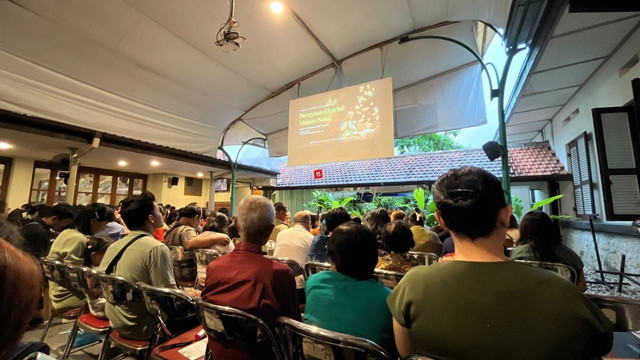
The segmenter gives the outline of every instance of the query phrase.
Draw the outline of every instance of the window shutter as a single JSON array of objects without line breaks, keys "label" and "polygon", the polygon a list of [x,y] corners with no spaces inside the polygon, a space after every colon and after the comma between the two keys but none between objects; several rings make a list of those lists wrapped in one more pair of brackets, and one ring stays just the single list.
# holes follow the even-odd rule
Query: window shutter
[{"label": "window shutter", "polygon": [[575,202],[575,209],[576,213],[579,217],[586,218],[590,215],[595,215],[595,208],[593,200],[593,195],[588,143],[587,138],[587,133],[585,132],[567,144],[572,171]]},{"label": "window shutter", "polygon": [[638,127],[633,105],[622,107],[598,108],[592,109],[594,124],[594,128],[599,160],[606,216],[607,220],[632,221],[640,216],[640,189],[639,185],[640,177],[640,156],[638,148]]}]

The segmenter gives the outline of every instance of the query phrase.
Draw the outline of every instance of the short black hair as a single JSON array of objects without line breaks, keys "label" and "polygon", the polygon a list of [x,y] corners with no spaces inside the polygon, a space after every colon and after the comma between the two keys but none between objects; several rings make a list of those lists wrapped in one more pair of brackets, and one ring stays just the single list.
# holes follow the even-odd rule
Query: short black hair
[{"label": "short black hair", "polygon": [[81,210],[76,218],[74,224],[76,229],[82,233],[86,235],[92,235],[91,230],[91,221],[94,220],[111,222],[115,220],[115,215],[113,210],[108,206],[104,204],[100,203],[92,203]]},{"label": "short black hair", "polygon": [[415,246],[415,242],[413,238],[413,234],[406,222],[402,220],[396,220],[386,225],[383,230],[381,235],[381,239],[386,251],[398,254],[406,253]]},{"label": "short black hair", "polygon": [[225,207],[223,207],[219,209],[219,212],[222,213],[228,217],[229,217],[229,210]]},{"label": "short black hair", "polygon": [[335,266],[337,271],[358,280],[365,280],[371,278],[378,260],[378,249],[376,235],[364,226],[352,222],[348,222],[337,227],[333,232],[328,242],[327,249],[327,253],[331,261]]},{"label": "short black hair", "polygon": [[49,210],[45,217],[57,217],[58,220],[73,219],[76,215],[72,206],[68,204],[64,203],[58,203]]},{"label": "short black hair", "polygon": [[351,215],[351,219],[350,221],[355,223],[360,224],[362,223],[362,219],[358,216],[357,215],[353,215],[352,217]]},{"label": "short black hair", "polygon": [[24,249],[24,240],[17,226],[14,224],[1,218],[0,219],[0,238],[5,240],[10,243],[14,246],[18,248]]},{"label": "short black hair", "polygon": [[221,212],[217,212],[210,216],[207,220],[206,224],[203,228],[204,231],[211,231],[221,233],[226,233],[229,225],[229,221],[227,216]]},{"label": "short black hair", "polygon": [[105,238],[97,236],[91,236],[85,248],[84,255],[84,265],[89,267],[93,265],[92,263],[91,254],[94,253],[104,253],[111,244],[112,242]]},{"label": "short black hair", "polygon": [[276,202],[274,205],[275,210],[276,214],[279,213],[285,212],[285,214],[288,210],[287,207],[284,203],[280,202]]},{"label": "short black hair", "polygon": [[519,244],[530,244],[537,260],[549,262],[558,262],[559,260],[552,250],[554,244],[562,244],[562,236],[559,226],[545,213],[541,211],[529,211],[522,219],[520,226],[520,237]]},{"label": "short black hair", "polygon": [[377,235],[381,234],[384,228],[391,220],[390,216],[387,210],[383,208],[379,208],[365,214],[362,220],[362,225],[366,227]]},{"label": "short black hair", "polygon": [[350,215],[343,206],[338,208],[329,210],[328,212],[324,214],[323,221],[327,232],[331,232],[335,229],[340,225],[349,221],[350,221]]},{"label": "short black hair", "polygon": [[496,228],[497,224],[498,214],[507,204],[500,180],[494,175],[483,169],[475,167],[463,167],[450,170],[441,176],[432,187],[432,191],[437,210],[444,221],[445,225],[454,233],[458,233],[472,240],[492,234]]},{"label": "short black hair", "polygon": [[193,218],[197,216],[202,216],[202,210],[198,205],[194,204],[190,204],[186,206],[179,210],[179,218]]},{"label": "short black hair", "polygon": [[121,216],[127,227],[134,230],[143,228],[149,215],[152,214],[155,208],[155,197],[152,192],[144,191],[141,195],[129,197],[123,201],[121,211]]},{"label": "short black hair", "polygon": [[423,212],[416,208],[415,210],[410,213],[407,217],[407,222],[408,222],[410,226],[423,226],[424,228],[425,222],[425,215]]}]

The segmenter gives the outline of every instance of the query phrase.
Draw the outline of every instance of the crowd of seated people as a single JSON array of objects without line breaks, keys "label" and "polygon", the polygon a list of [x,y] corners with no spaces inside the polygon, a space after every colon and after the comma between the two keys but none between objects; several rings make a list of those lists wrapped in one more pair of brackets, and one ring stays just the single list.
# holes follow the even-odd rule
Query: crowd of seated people
[{"label": "crowd of seated people", "polygon": [[[286,205],[260,196],[250,196],[241,201],[232,222],[223,212],[210,212],[203,223],[203,210],[193,203],[181,209],[158,205],[150,192],[125,199],[116,209],[98,203],[78,208],[60,204],[39,213],[9,242],[35,256],[47,249],[47,257],[72,265],[86,265],[104,273],[162,288],[177,288],[177,271],[168,246],[180,246],[187,250],[212,247],[225,254],[208,263],[202,291],[186,289],[185,294],[213,304],[232,307],[261,318],[273,330],[278,317],[283,316],[337,332],[362,337],[376,343],[395,358],[417,353],[440,359],[507,358],[542,359],[590,358],[605,355],[612,346],[612,325],[595,305],[582,295],[580,288],[548,271],[513,261],[505,254],[505,240],[512,225],[511,206],[506,203],[499,179],[484,170],[470,167],[447,171],[432,187],[439,229],[426,229],[425,214],[417,210],[407,214],[379,209],[366,213],[359,225],[342,206],[318,215],[317,225],[309,211],[295,213],[288,226]],[[109,320],[111,327],[123,338],[146,341],[157,329],[156,319],[148,313],[142,299],[121,307],[105,303],[100,293],[92,294],[71,291],[51,282],[48,290],[56,312],[79,308],[87,298],[90,313]],[[584,283],[583,264],[574,252],[562,245],[558,227],[542,212],[527,213],[519,226],[520,246],[511,251],[511,258],[565,263],[575,269]],[[267,341],[251,347],[209,339],[209,346],[213,359],[269,359],[274,356]],[[264,255],[264,245],[274,241],[274,257],[293,259],[302,265],[308,261],[328,262],[332,270],[296,279],[290,267]],[[439,234],[450,235],[456,260],[422,267],[408,259],[408,251],[435,252],[445,251]],[[393,291],[373,278],[375,268],[405,273]],[[195,316],[176,322],[167,319],[166,324],[174,335],[195,328],[200,320]],[[124,227],[116,241],[104,229],[114,222]],[[506,311],[513,303],[526,304],[526,311]],[[59,231],[49,250],[49,237]],[[13,237],[10,233],[4,234],[0,225],[0,237]],[[164,243],[155,236],[161,229]],[[303,315],[299,304],[306,303]],[[0,239],[0,259],[4,244]]]}]

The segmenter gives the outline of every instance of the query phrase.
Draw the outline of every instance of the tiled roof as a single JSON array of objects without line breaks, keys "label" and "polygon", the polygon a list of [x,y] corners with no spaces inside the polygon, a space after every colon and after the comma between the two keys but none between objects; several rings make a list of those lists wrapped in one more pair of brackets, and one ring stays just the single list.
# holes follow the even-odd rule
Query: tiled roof
[{"label": "tiled roof", "polygon": [[[285,165],[280,170],[277,181],[277,187],[296,187],[350,185],[394,184],[428,182],[433,182],[441,175],[450,169],[465,166],[477,166],[485,169],[501,178],[501,163],[499,159],[490,162],[482,149],[464,150],[445,151],[408,155],[402,155],[391,158],[330,163],[289,167]],[[509,149],[509,156],[512,178],[525,177],[555,177],[564,176],[568,174],[547,141]],[[323,177],[319,179],[314,179],[314,171],[320,169],[323,173]]]}]

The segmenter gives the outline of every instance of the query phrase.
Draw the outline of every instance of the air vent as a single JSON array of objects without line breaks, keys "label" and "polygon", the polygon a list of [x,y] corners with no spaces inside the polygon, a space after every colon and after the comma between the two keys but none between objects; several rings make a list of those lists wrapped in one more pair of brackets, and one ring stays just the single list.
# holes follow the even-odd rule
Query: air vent
[{"label": "air vent", "polygon": [[562,123],[563,127],[567,125],[572,120],[580,113],[579,108],[576,108],[569,116],[562,121]]}]

